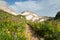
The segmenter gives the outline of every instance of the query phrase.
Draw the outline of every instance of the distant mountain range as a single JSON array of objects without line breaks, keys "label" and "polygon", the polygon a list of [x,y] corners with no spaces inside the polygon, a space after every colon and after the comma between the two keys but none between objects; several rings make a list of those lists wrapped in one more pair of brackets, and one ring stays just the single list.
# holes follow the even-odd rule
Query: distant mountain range
[{"label": "distant mountain range", "polygon": [[27,12],[22,12],[19,14],[16,13],[7,7],[6,8],[3,4],[2,6],[1,4],[0,9],[5,11],[11,14],[16,15],[22,15],[26,17],[26,20],[29,20],[33,22],[36,21],[41,22],[49,19],[49,17],[43,16],[39,16],[34,13],[35,12],[25,11]]}]

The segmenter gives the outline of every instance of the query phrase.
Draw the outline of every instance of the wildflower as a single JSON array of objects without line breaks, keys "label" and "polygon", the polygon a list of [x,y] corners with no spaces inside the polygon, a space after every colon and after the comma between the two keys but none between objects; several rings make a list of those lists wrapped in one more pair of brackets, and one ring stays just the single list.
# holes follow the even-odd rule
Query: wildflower
[{"label": "wildflower", "polygon": [[9,22],[9,19],[6,21]]},{"label": "wildflower", "polygon": [[16,33],[12,32],[12,36],[13,35]]},{"label": "wildflower", "polygon": [[21,32],[18,32],[17,35],[20,36],[21,34]]},{"label": "wildflower", "polygon": [[6,31],[7,34],[10,34],[10,31]]}]

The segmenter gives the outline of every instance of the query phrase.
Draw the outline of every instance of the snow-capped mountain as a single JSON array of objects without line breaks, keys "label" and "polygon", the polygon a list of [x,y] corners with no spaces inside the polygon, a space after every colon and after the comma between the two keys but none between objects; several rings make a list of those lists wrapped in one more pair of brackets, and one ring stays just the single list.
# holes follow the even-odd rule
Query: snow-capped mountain
[{"label": "snow-capped mountain", "polygon": [[[29,20],[34,22],[35,21],[41,22],[46,20],[50,18],[48,18],[36,15],[34,12],[27,11],[25,12],[21,12],[20,16],[21,15],[24,15],[26,18],[26,20]],[[20,15],[16,13],[10,9],[6,6],[2,5],[0,5],[0,9],[5,11],[11,14],[16,15]]]},{"label": "snow-capped mountain", "polygon": [[20,14],[25,16],[27,20],[30,20],[34,22],[35,21],[41,22],[49,19],[48,17],[39,16],[32,12],[26,11],[27,12],[23,12]]}]

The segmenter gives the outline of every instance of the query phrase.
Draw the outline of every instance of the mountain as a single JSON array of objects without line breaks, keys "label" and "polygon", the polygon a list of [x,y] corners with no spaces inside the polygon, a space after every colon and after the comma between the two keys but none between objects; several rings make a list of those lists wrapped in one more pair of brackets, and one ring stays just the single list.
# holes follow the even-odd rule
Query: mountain
[{"label": "mountain", "polygon": [[41,22],[49,19],[49,17],[41,16],[36,15],[34,12],[31,12],[27,11],[25,12],[21,12],[20,16],[21,15],[24,15],[25,16],[27,20],[29,20],[33,22],[36,21]]},{"label": "mountain", "polygon": [[[13,14],[12,16],[12,14],[9,10],[8,12],[9,8],[7,11],[4,7],[3,10],[1,7],[0,10],[0,40],[27,40],[25,39],[30,40],[41,40],[39,39],[43,40],[47,39],[46,40],[50,39],[51,40],[56,40],[54,39],[59,40],[60,40],[60,22],[56,22],[55,20],[52,21],[46,21],[50,19],[50,17],[43,16],[39,16],[37,15],[33,12],[28,11],[24,12],[20,12],[22,13],[17,15]],[[58,13],[55,18],[57,17],[58,19],[55,19],[58,20],[59,18],[60,16],[59,15],[60,13]],[[51,19],[53,19],[52,16]],[[46,22],[41,22],[44,21]],[[27,21],[28,20],[30,21]],[[38,22],[35,22],[36,21]],[[47,33],[47,34],[46,35],[46,33]]]},{"label": "mountain", "polygon": [[21,15],[25,16],[26,20],[29,20],[33,22],[36,21],[40,22],[50,19],[47,17],[48,18],[36,15],[34,12],[27,11],[25,12],[21,12],[21,14],[18,14],[16,13],[12,10],[7,7],[9,6],[1,5],[0,4],[0,9],[5,11],[6,12],[11,13],[9,14],[18,15],[16,16],[20,15],[21,17]]},{"label": "mountain", "polygon": [[0,9],[5,11],[14,15],[17,15],[14,11],[8,8],[8,6],[2,5],[0,5]]},{"label": "mountain", "polygon": [[26,21],[25,23],[25,16],[19,15],[13,15],[5,11],[1,10],[0,11],[0,40],[6,40],[4,39],[9,40],[16,40],[14,39],[21,40],[37,40],[38,39],[37,35],[36,37],[31,35],[34,35],[32,34],[34,33],[30,32],[34,30],[31,30],[29,24],[28,26]]}]

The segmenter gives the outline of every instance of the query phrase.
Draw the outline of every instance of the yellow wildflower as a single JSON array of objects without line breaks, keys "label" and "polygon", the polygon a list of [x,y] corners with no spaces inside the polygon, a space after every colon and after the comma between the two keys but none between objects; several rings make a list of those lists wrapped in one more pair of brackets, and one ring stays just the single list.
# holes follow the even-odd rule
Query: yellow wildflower
[{"label": "yellow wildflower", "polygon": [[6,31],[7,34],[10,34],[10,31]]},{"label": "yellow wildflower", "polygon": [[9,20],[8,18],[7,22],[11,21]]},{"label": "yellow wildflower", "polygon": [[17,35],[20,35],[20,32],[18,32]]}]

